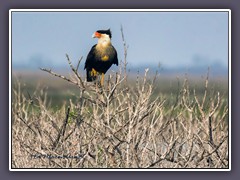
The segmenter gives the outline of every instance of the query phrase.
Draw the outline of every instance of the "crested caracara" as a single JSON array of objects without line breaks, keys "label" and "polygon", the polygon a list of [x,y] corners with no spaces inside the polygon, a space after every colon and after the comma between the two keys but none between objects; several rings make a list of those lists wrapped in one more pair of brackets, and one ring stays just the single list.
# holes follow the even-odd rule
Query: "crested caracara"
[{"label": "crested caracara", "polygon": [[105,74],[111,66],[113,64],[119,65],[118,64],[118,62],[117,53],[114,47],[112,46],[111,41],[111,37],[112,37],[110,29],[106,30],[99,30],[94,33],[92,37],[94,38],[98,38],[98,43],[93,46],[90,51],[88,55],[86,60],[84,69],[86,69],[87,81],[89,82],[94,81],[99,73],[101,76],[101,86],[103,86],[104,82],[104,76]]}]

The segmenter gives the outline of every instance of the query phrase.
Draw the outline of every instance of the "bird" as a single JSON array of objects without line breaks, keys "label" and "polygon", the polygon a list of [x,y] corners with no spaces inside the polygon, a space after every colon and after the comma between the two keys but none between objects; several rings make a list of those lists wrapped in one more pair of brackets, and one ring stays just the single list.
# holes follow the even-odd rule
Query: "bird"
[{"label": "bird", "polygon": [[87,56],[84,69],[86,69],[86,72],[87,82],[90,82],[95,81],[98,75],[101,75],[101,79],[100,83],[102,87],[104,84],[104,76],[105,74],[112,65],[113,64],[117,65],[118,67],[118,57],[116,49],[114,47],[111,42],[112,34],[110,29],[107,30],[97,30],[97,31],[93,33],[92,38],[98,38],[98,43],[93,46],[92,47]]}]

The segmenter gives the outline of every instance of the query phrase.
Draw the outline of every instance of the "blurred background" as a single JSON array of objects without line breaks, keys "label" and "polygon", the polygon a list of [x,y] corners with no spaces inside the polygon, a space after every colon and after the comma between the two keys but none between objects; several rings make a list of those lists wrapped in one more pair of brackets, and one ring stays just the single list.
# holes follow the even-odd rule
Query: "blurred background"
[{"label": "blurred background", "polygon": [[[92,39],[92,34],[98,30],[111,29],[112,33],[112,43],[118,51],[119,62],[124,60],[124,50],[121,32],[122,25],[126,42],[128,46],[128,52],[127,56],[129,76],[134,75],[138,72],[143,73],[145,68],[149,68],[150,72],[159,71],[161,77],[170,77],[185,76],[186,72],[191,77],[201,77],[206,76],[209,66],[210,70],[210,77],[222,82],[228,82],[228,12],[125,12],[33,12],[12,12],[12,72],[13,76],[23,80],[30,90],[30,83],[33,90],[36,87],[37,83],[46,84],[51,87],[55,83],[54,89],[66,93],[65,89],[69,89],[68,85],[57,85],[56,77],[52,77],[39,69],[39,67],[48,68],[61,73],[66,73],[70,72],[65,54],[69,55],[74,65],[77,65],[78,60],[83,57],[82,61],[78,70],[85,78],[84,65],[86,57],[92,46],[97,43],[97,39]],[[165,80],[171,84],[165,90],[171,88],[172,81]],[[117,66],[113,66],[110,70],[117,70]],[[224,83],[226,89],[228,84]]]},{"label": "blurred background", "polygon": [[119,60],[123,60],[123,46],[120,28],[122,24],[126,42],[129,47],[128,52],[128,65],[129,69],[147,66],[154,68],[160,65],[163,69],[168,70],[172,69],[177,71],[181,69],[187,70],[196,69],[205,71],[208,66],[218,73],[226,73],[228,65],[228,12],[12,12],[12,60],[13,70],[18,69],[35,69],[42,67],[62,68],[66,67],[66,61],[65,54],[68,53],[74,63],[82,56],[84,61],[91,47],[98,42],[90,37],[97,30],[106,29],[110,28],[112,32],[112,42],[118,52]]}]

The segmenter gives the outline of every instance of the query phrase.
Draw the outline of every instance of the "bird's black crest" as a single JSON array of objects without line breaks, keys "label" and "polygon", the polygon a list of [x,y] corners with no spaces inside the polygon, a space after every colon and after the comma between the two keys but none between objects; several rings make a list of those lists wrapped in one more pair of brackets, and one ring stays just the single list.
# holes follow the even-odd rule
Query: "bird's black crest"
[{"label": "bird's black crest", "polygon": [[110,39],[112,36],[110,29],[106,30],[98,30],[97,32],[101,34],[105,34],[109,35]]}]

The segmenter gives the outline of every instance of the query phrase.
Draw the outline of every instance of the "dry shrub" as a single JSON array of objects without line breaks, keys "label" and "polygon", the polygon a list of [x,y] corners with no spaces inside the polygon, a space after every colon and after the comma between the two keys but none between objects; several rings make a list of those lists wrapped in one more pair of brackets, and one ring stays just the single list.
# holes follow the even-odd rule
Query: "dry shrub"
[{"label": "dry shrub", "polygon": [[47,92],[38,89],[31,95],[24,95],[21,90],[21,83],[17,82],[13,87],[12,96],[12,168],[228,168],[229,149],[228,124],[228,104],[223,96],[219,92],[215,92],[210,89],[208,83],[208,74],[205,82],[205,89],[202,96],[197,96],[194,90],[189,89],[188,79],[186,78],[183,84],[179,84],[179,88],[174,102],[167,105],[169,97],[162,97],[154,95],[156,77],[149,77],[147,68],[143,77],[137,77],[135,84],[127,82],[126,58],[118,73],[110,75],[104,87],[100,87],[97,83],[86,83],[78,73],[79,62],[75,69],[67,55],[67,59],[72,70],[72,75],[68,77],[63,76],[46,69],[42,70],[75,85],[79,88],[78,100],[76,104],[69,100],[69,106],[64,105],[55,112],[48,103]]},{"label": "dry shrub", "polygon": [[189,91],[187,78],[176,96],[175,102],[170,106],[164,106],[168,98],[153,97],[154,82],[147,78],[147,69],[142,79],[138,78],[135,85],[130,85],[124,82],[126,77],[119,74],[111,76],[103,89],[96,84],[83,82],[83,88],[80,80],[69,79],[79,87],[78,103],[69,102],[69,106],[65,106],[54,112],[48,104],[46,92],[37,90],[32,97],[26,97],[21,91],[21,84],[19,81],[13,89],[12,116],[12,168],[147,168],[151,167],[156,168],[228,168],[228,107],[219,93],[215,95],[210,94],[208,87],[207,78],[205,92],[202,97],[197,97],[194,91]]}]

